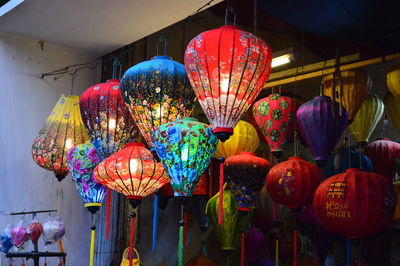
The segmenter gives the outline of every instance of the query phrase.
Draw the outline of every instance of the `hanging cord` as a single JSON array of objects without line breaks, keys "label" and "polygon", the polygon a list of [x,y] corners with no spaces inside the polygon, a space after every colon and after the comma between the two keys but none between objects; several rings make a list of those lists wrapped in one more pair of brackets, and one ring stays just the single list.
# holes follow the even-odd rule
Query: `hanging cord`
[{"label": "hanging cord", "polygon": [[225,11],[225,25],[228,25],[228,15],[229,13],[233,14],[233,25],[236,26],[236,14],[233,9],[233,7],[229,6],[229,2],[228,0],[228,5]]},{"label": "hanging cord", "polygon": [[185,205],[181,204],[181,217],[179,223],[179,234],[178,253],[178,266],[183,266],[183,250],[184,242],[183,244],[184,238],[183,234],[184,232],[184,223],[185,225],[184,216],[184,206]]},{"label": "hanging cord", "polygon": [[130,219],[131,217],[130,226],[130,238],[129,255],[129,266],[132,266],[133,264],[133,251],[135,244],[135,220],[136,214],[134,210],[133,209],[131,213],[130,211]]},{"label": "hanging cord", "polygon": [[166,32],[164,32],[160,37],[158,43],[157,41],[156,50],[156,55],[159,55],[159,47],[160,43],[163,43],[164,47],[163,51],[163,55],[165,56],[167,55],[167,51],[168,37]]},{"label": "hanging cord", "polygon": [[254,27],[254,33],[256,36],[258,27],[257,23],[258,21],[257,22],[258,16],[257,18],[258,13],[257,15],[258,7],[258,0],[254,0],[254,17],[253,21]]},{"label": "hanging cord", "polygon": [[89,264],[90,266],[94,266],[94,261],[95,243],[95,229],[96,231],[95,213],[93,213],[92,216],[91,234],[90,249],[90,257]]},{"label": "hanging cord", "polygon": [[154,192],[153,201],[153,219],[152,238],[152,252],[155,252],[157,247],[157,240],[158,214],[158,208],[159,196],[155,193]]},{"label": "hanging cord", "polygon": [[73,95],[74,85],[75,80],[78,75],[78,73],[77,75],[78,70],[75,70],[74,72],[70,74],[71,76],[71,88],[70,95]]},{"label": "hanging cord", "polygon": [[[119,60],[117,56],[115,56],[113,61],[112,68],[112,79],[117,79],[117,72],[119,68],[119,74],[121,71],[121,69],[122,65]],[[118,75],[120,76],[120,74]]]}]

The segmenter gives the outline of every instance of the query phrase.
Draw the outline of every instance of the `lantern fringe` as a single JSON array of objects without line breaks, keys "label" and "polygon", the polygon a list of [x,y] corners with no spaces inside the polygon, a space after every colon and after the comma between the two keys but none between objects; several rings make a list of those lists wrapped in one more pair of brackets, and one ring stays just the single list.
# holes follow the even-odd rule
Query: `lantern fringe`
[{"label": "lantern fringe", "polygon": [[92,227],[91,234],[90,251],[90,259],[89,264],[90,266],[94,266],[94,259],[95,243],[95,227]]},{"label": "lantern fringe", "polygon": [[157,235],[158,217],[158,206],[159,196],[156,194],[154,194],[153,203],[153,219],[152,238],[152,252],[154,252],[156,251],[157,243]]},{"label": "lantern fringe", "polygon": [[244,231],[242,231],[241,236],[241,263],[240,265],[243,266],[245,265],[245,235]]},{"label": "lantern fringe", "polygon": [[131,215],[130,230],[130,238],[129,255],[129,266],[132,266],[133,264],[133,252],[134,246],[135,228],[135,215]]},{"label": "lantern fringe", "polygon": [[183,245],[184,237],[184,223],[185,225],[184,216],[184,208],[182,204],[181,206],[181,219],[179,223],[180,224],[179,231],[179,235],[178,252],[178,266],[183,266],[183,249],[184,243]]},{"label": "lantern fringe", "polygon": [[109,238],[110,232],[111,209],[112,201],[112,190],[110,189],[108,189],[107,194],[107,198],[106,215],[106,240],[110,239]]},{"label": "lantern fringe", "polygon": [[224,164],[222,159],[220,162],[220,168],[219,187],[219,199],[218,218],[218,224],[219,226],[222,225],[223,221],[223,200],[224,182]]},{"label": "lantern fringe", "polygon": [[188,232],[188,214],[186,211],[184,214],[184,229],[183,240],[183,244],[185,245],[187,244]]},{"label": "lantern fringe", "polygon": [[297,230],[294,230],[293,235],[293,242],[294,240],[293,245],[293,266],[297,266]]},{"label": "lantern fringe", "polygon": [[279,239],[276,239],[275,244],[275,266],[279,266]]}]

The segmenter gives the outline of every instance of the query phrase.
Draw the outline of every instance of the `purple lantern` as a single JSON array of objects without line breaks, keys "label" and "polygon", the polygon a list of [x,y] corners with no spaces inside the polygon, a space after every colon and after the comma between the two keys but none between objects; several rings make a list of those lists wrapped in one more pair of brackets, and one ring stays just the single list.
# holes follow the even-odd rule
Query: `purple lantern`
[{"label": "purple lantern", "polygon": [[307,102],[300,106],[297,112],[296,117],[298,127],[318,165],[324,165],[339,141],[347,125],[348,117],[347,111],[338,103],[332,101],[329,97],[323,96],[317,96],[312,100]]},{"label": "purple lantern", "polygon": [[252,263],[256,261],[259,253],[262,249],[265,238],[264,233],[260,231],[260,230],[254,227],[252,227],[249,231],[246,238],[246,246],[245,251],[247,260]]}]

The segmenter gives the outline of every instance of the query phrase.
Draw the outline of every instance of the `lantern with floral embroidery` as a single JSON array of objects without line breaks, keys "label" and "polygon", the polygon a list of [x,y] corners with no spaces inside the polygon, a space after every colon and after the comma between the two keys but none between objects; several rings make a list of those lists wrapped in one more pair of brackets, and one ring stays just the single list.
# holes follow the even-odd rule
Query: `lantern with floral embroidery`
[{"label": "lantern with floral embroidery", "polygon": [[213,127],[213,131],[221,141],[227,140],[233,133],[233,129],[239,120],[255,100],[268,78],[271,71],[272,51],[264,41],[251,33],[241,30],[234,26],[223,26],[219,28],[204,32],[195,37],[187,46],[184,60],[187,73],[195,92],[201,106]]},{"label": "lantern with floral embroidery", "polygon": [[81,118],[79,103],[79,96],[67,96],[61,95],[61,96],[44,125],[36,139],[34,141],[32,148],[32,152],[33,160],[40,166],[55,173],[56,178],[60,181],[69,173],[66,157],[68,149],[69,150],[75,145],[83,143],[89,139],[89,138]]},{"label": "lantern with floral embroidery", "polygon": [[136,124],[149,146],[153,147],[151,136],[155,129],[163,124],[188,116],[192,112],[195,97],[187,78],[184,66],[167,56],[157,56],[148,61],[142,62],[128,69],[125,73],[121,81],[121,88],[123,99],[127,105]]},{"label": "lantern with floral embroidery", "polygon": [[85,126],[88,131],[90,138],[98,153],[102,159],[106,158],[122,148],[125,144],[134,140],[138,132],[136,127],[127,107],[123,101],[120,90],[120,84],[118,79],[113,79],[106,82],[95,85],[87,89],[80,97],[80,109]]}]

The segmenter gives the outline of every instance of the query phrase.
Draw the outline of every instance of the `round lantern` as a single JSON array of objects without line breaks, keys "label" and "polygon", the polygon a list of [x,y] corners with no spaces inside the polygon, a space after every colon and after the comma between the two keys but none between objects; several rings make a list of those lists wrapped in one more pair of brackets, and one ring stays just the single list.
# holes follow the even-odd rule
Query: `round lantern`
[{"label": "round lantern", "polygon": [[335,155],[331,157],[327,164],[324,168],[324,174],[325,178],[341,173],[344,173],[346,169],[355,167],[360,168],[368,172],[373,172],[373,165],[371,160],[365,155],[355,150],[354,148],[347,147],[339,150]]},{"label": "round lantern", "polygon": [[249,123],[242,120],[240,120],[236,125],[233,130],[233,134],[227,141],[223,142],[219,141],[217,146],[217,150],[214,157],[217,158],[224,157],[222,158],[227,158],[230,156],[238,154],[241,152],[254,152],[257,148],[259,144],[259,140],[258,138],[256,129]]},{"label": "round lantern", "polygon": [[187,78],[184,66],[167,56],[154,56],[151,60],[142,62],[128,69],[121,80],[121,90],[123,98],[129,109],[142,135],[148,144],[152,147],[153,145],[151,137],[156,128],[168,122],[174,121],[189,115],[192,111],[194,104],[194,93]]},{"label": "round lantern", "polygon": [[369,139],[372,133],[381,119],[383,115],[385,107],[382,101],[378,96],[374,95],[369,95],[363,102],[360,108],[355,116],[353,122],[347,127],[352,134],[358,143],[364,144],[369,142]]},{"label": "round lantern", "polygon": [[357,70],[347,70],[340,72],[340,80],[334,77],[334,74],[330,74],[324,77],[323,81],[324,91],[324,95],[328,96],[333,99],[337,102],[341,103],[346,109],[348,113],[348,120],[352,122],[362,103],[367,96],[371,90],[372,86],[372,80],[365,71]]},{"label": "round lantern", "polygon": [[130,114],[128,109],[122,99],[120,88],[120,83],[118,79],[113,79],[103,83],[97,84],[87,89],[80,97],[80,107],[82,118],[91,140],[101,158],[104,159],[124,147],[125,144],[134,140],[137,135],[138,131]]},{"label": "round lantern", "polygon": [[291,157],[286,161],[276,164],[269,172],[266,179],[266,186],[268,193],[273,200],[281,204],[288,206],[289,208],[296,209],[300,208],[304,206],[311,205],[315,191],[322,179],[322,174],[317,166],[304,160],[300,157]]},{"label": "round lantern", "polygon": [[338,103],[332,101],[329,97],[323,96],[317,96],[312,100],[307,102],[300,106],[297,112],[296,117],[297,124],[301,134],[311,151],[317,164],[324,165],[340,139],[347,125],[347,111],[342,106],[340,111],[340,107]]},{"label": "round lantern", "polygon": [[386,110],[386,112],[399,133],[400,133],[400,97],[396,97],[392,94],[389,92],[387,92],[384,99]]},{"label": "round lantern", "polygon": [[375,233],[387,226],[390,222],[394,212],[396,200],[391,182],[386,178],[378,174],[366,172],[360,169],[350,168],[346,172],[331,177],[322,182],[315,193],[313,205],[316,217],[320,224],[327,229],[335,233],[340,234],[350,239],[358,239],[364,236]]},{"label": "round lantern", "polygon": [[386,74],[386,82],[390,92],[396,97],[400,97],[400,63],[396,64],[389,69]]},{"label": "round lantern", "polygon": [[396,173],[396,169],[395,158],[396,154],[400,149],[400,144],[396,142],[391,141],[387,139],[381,139],[375,141],[371,143],[365,147],[364,152],[371,160],[373,164],[373,168],[374,172],[384,176],[392,180]]},{"label": "round lantern", "polygon": [[280,156],[283,150],[283,145],[288,142],[289,136],[286,134],[289,132],[293,133],[294,120],[296,109],[296,103],[294,99],[275,93],[256,102],[253,106],[253,115],[271,149],[271,152],[277,156]]},{"label": "round lantern", "polygon": [[233,133],[233,129],[238,121],[252,104],[262,89],[270,74],[271,70],[272,52],[265,42],[251,33],[241,30],[234,26],[223,26],[219,28],[204,32],[195,37],[187,46],[184,60],[187,73],[200,104],[206,115],[213,127],[213,131],[221,141],[227,140]]},{"label": "round lantern", "polygon": [[67,152],[75,145],[83,143],[89,139],[83,123],[81,117],[79,105],[79,96],[72,95],[68,96],[61,95],[61,96],[44,125],[32,146],[32,152],[33,160],[40,166],[55,173],[56,178],[60,181],[69,173],[66,157]]},{"label": "round lantern", "polygon": [[242,152],[242,153],[228,157],[224,163],[224,173],[237,202],[239,211],[249,211],[255,208],[256,194],[263,186],[265,178],[271,165],[268,161],[262,158],[258,157],[253,152]]}]

